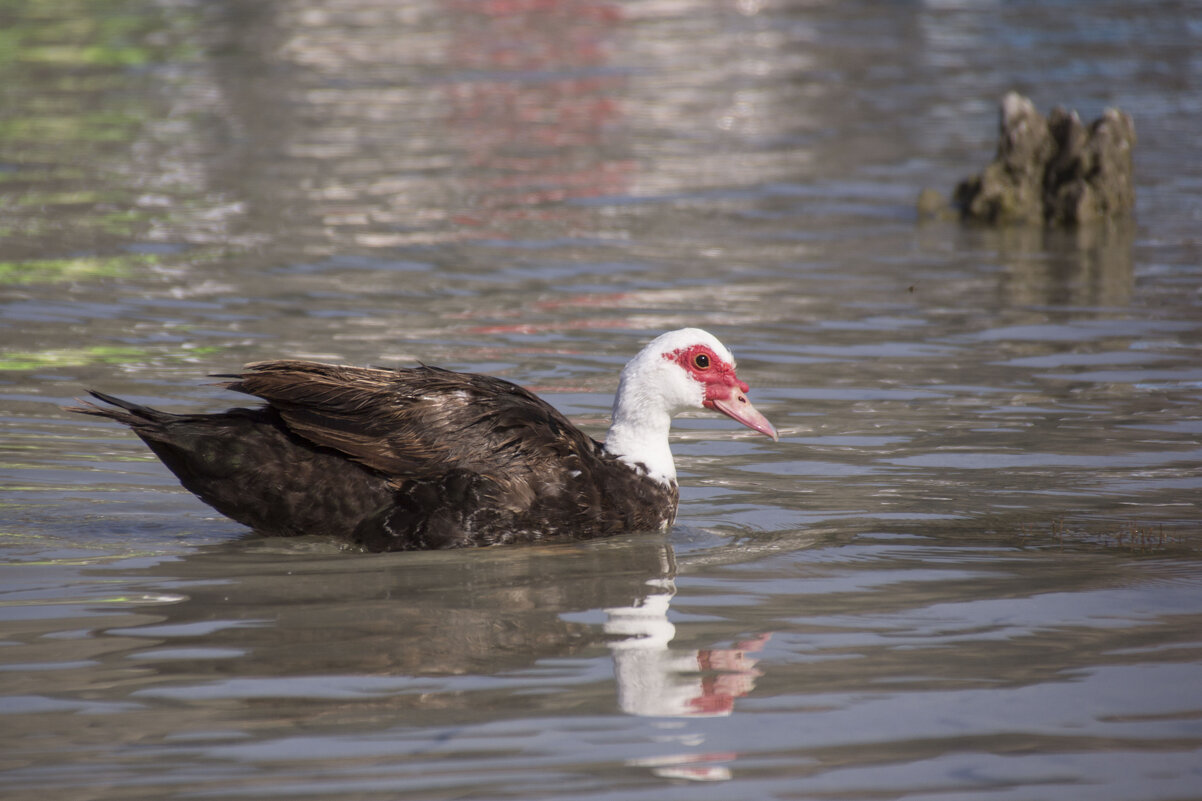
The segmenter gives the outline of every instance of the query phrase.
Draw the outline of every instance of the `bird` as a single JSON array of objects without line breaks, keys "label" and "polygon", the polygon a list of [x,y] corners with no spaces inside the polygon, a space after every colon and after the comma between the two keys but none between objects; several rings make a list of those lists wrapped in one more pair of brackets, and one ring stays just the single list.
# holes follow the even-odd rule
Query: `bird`
[{"label": "bird", "polygon": [[257,397],[264,405],[203,414],[168,413],[90,389],[89,394],[105,406],[84,399],[67,410],[118,421],[134,431],[189,491],[224,515],[267,536],[326,535],[373,552],[439,549],[594,538],[626,532],[668,530],[675,521],[680,491],[668,437],[672,417],[687,410],[711,409],[777,441],[777,429],[746,399],[750,387],[736,376],[734,356],[715,336],[695,327],[662,333],[643,348],[621,371],[605,441],[587,436],[554,407],[530,391],[501,378],[425,365],[387,369],[285,359],[246,364],[240,373],[218,375],[224,388]]}]

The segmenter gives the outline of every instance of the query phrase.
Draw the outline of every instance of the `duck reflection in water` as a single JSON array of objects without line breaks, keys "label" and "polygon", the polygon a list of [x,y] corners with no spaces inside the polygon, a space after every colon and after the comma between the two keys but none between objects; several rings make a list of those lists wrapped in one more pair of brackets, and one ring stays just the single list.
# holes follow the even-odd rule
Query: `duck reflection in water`
[{"label": "duck reflection in water", "polygon": [[605,633],[619,636],[609,644],[614,661],[619,707],[627,714],[646,716],[686,717],[730,715],[733,711],[735,699],[750,693],[760,672],[755,668],[759,658],[754,656],[770,638],[771,634],[762,634],[728,648],[691,650],[669,647],[677,631],[667,615],[675,589],[673,579],[656,579],[648,583],[650,592],[639,605],[606,609]]},{"label": "duck reflection in water", "polygon": [[[498,722],[557,718],[562,710],[587,708],[602,717],[617,709],[628,715],[650,717],[653,734],[627,766],[667,777],[710,781],[728,778],[735,755],[708,747],[702,720],[733,713],[736,699],[751,692],[757,678],[756,653],[769,638],[765,634],[727,648],[673,647],[678,631],[668,617],[679,571],[676,555],[666,532],[567,545],[506,548],[408,554],[335,554],[325,540],[265,540],[251,536],[138,568],[120,567],[121,578],[151,597],[180,596],[177,602],[140,608],[136,617],[104,629],[104,648],[124,666],[137,665],[139,703],[158,698],[189,711],[160,717],[161,731],[149,731],[139,717],[139,736],[168,738],[182,725],[205,730],[257,731],[264,713],[318,735],[327,726],[359,726],[387,738],[395,728],[461,726],[464,720]],[[685,556],[684,567],[699,555],[706,565],[746,558],[733,544]],[[595,681],[595,667],[612,659],[613,689]],[[705,633],[693,629],[691,639],[705,639]]]},{"label": "duck reflection in water", "polygon": [[[156,608],[153,622],[119,629],[132,659],[174,682],[204,682],[237,675],[280,687],[290,677],[326,677],[333,693],[340,683],[382,678],[388,706],[417,709],[468,708],[479,701],[456,683],[459,676],[498,677],[502,687],[548,660],[613,657],[619,708],[633,715],[729,715],[735,699],[751,691],[757,674],[753,655],[766,636],[726,649],[690,650],[670,647],[676,631],[667,615],[677,571],[675,552],[665,535],[640,535],[576,545],[483,549],[466,559],[460,551],[387,556],[340,554],[332,560],[323,543],[307,543],[317,551],[272,547],[273,541],[253,538],[199,550],[183,558],[138,570],[148,593],[169,591],[187,596],[178,603]],[[157,657],[164,647],[218,653],[222,658],[187,660]],[[441,677],[444,688],[431,692],[427,677]],[[581,621],[604,610],[605,624]]]},{"label": "duck reflection in water", "polygon": [[[757,668],[758,654],[771,637],[770,633],[759,634],[730,648],[692,649],[670,647],[677,630],[668,616],[670,602],[676,591],[673,577],[667,576],[647,581],[648,593],[637,605],[606,609],[605,632],[615,638],[608,644],[612,654],[620,710],[629,715],[675,719],[726,716],[733,713],[736,699],[751,693],[761,672]],[[733,777],[727,764],[736,761],[738,753],[705,751],[705,734],[667,721],[659,740],[677,751],[627,761],[627,766],[647,769],[660,777],[696,781],[725,781]]]}]

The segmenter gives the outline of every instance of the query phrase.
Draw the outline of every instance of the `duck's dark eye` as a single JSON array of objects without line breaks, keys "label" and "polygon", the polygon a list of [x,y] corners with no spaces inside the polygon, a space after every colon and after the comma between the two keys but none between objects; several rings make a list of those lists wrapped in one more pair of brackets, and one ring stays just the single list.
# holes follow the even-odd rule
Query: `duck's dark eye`
[{"label": "duck's dark eye", "polygon": [[703,370],[710,367],[710,359],[708,355],[703,353],[695,354],[693,361],[694,365],[697,369]]}]

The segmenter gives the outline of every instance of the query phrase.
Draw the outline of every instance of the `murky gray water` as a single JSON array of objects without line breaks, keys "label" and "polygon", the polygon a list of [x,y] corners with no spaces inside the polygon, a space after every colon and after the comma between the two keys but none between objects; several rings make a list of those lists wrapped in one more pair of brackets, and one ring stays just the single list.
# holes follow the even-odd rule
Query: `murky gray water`
[{"label": "murky gray water", "polygon": [[[0,451],[0,795],[15,799],[237,798],[1142,799],[1202,798],[1202,245],[1202,8],[1192,3],[486,2],[66,0],[52,4],[0,4]],[[181,410],[237,404],[204,378],[256,359],[292,356],[377,364],[426,362],[499,374],[533,387],[600,436],[620,365],[653,333],[685,325],[709,327],[735,350],[755,402],[782,430],[779,444],[709,416],[680,420],[675,448],[683,483],[679,523],[670,533],[560,546],[377,556],[342,551],[325,539],[260,540],[193,499],[128,432],[58,410],[89,386]],[[918,223],[912,202],[923,185],[948,189],[991,157],[997,99],[1011,87],[1092,118],[1116,104],[1137,121],[1139,194],[1135,224],[1064,234]]]}]

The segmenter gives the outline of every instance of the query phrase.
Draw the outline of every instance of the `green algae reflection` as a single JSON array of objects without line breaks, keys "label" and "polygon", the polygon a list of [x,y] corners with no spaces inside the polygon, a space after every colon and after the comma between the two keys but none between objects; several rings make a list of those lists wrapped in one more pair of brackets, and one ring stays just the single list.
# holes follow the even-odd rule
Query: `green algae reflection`
[{"label": "green algae reflection", "polygon": [[0,352],[0,371],[21,371],[51,368],[76,367],[98,364],[118,364],[133,361],[167,358],[172,361],[217,353],[221,348],[210,346],[191,348],[172,353],[155,352],[149,349],[130,346],[92,346],[80,348],[64,348],[27,351]]},{"label": "green algae reflection", "polygon": [[157,257],[145,254],[128,254],[119,256],[97,257],[82,257],[62,259],[45,259],[14,261],[0,261],[0,285],[22,285],[56,283],[70,281],[127,276],[134,268],[156,263]]}]

